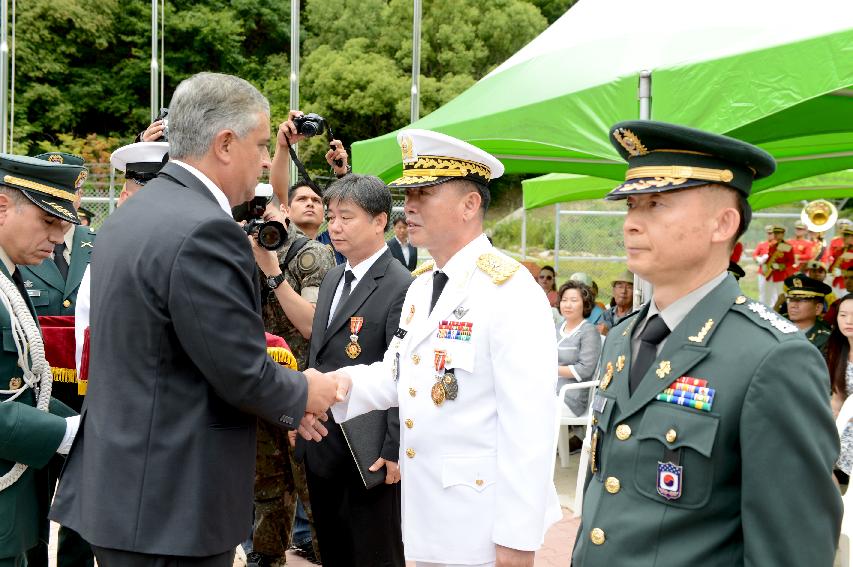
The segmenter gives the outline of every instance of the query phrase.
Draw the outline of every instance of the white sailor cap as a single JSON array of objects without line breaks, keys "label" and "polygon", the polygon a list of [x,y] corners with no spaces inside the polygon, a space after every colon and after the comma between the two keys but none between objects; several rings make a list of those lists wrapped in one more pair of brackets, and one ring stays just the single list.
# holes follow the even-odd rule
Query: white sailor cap
[{"label": "white sailor cap", "polygon": [[139,142],[124,146],[114,151],[109,159],[114,169],[125,172],[126,177],[136,180],[146,181],[155,177],[164,164],[164,158],[169,150],[169,144],[165,142]]},{"label": "white sailor cap", "polygon": [[403,169],[403,176],[391,182],[390,187],[414,188],[434,185],[454,179],[465,178],[487,186],[490,181],[499,177],[504,173],[504,166],[499,160],[490,154],[466,142],[441,133],[417,129],[407,129],[398,133],[397,139],[402,151]]},{"label": "white sailor cap", "polygon": [[271,198],[273,195],[273,186],[268,183],[257,183],[255,190],[255,197],[260,197]]}]

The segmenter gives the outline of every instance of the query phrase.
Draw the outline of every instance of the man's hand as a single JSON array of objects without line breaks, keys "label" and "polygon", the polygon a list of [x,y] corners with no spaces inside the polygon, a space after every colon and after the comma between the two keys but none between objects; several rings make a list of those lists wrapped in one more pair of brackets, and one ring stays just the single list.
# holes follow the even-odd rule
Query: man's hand
[{"label": "man's hand", "polygon": [[322,414],[326,412],[332,404],[336,402],[338,389],[338,383],[332,375],[328,374],[324,374],[314,369],[306,369],[304,374],[308,383],[308,394],[306,406],[306,412],[316,415]]},{"label": "man's hand", "polygon": [[248,236],[257,265],[261,270],[265,276],[270,277],[276,276],[280,274],[282,270],[279,264],[278,256],[276,251],[268,250],[258,245],[256,233]]},{"label": "man's hand", "polygon": [[[339,140],[332,140],[329,145],[333,147],[326,152],[325,157],[327,162],[333,170],[336,176],[341,177],[349,172],[348,161],[348,155],[342,144]],[[340,166],[335,163],[335,160],[341,160],[341,164]]]},{"label": "man's hand", "polygon": [[165,129],[165,125],[163,120],[157,120],[149,125],[143,133],[141,138],[143,142],[150,142],[159,140],[163,135]]},{"label": "man's hand", "polygon": [[[300,422],[297,432],[307,441],[321,441],[323,437],[327,435],[328,431],[322,422],[327,421],[328,417],[325,413],[320,414],[316,416],[306,412]],[[295,438],[291,441],[291,445],[295,446]]]},{"label": "man's hand", "polygon": [[533,567],[534,563],[534,558],[535,552],[518,550],[496,545],[496,558],[495,567]]},{"label": "man's hand", "polygon": [[352,379],[348,374],[340,370],[339,370],[328,373],[328,376],[332,377],[336,382],[337,386],[336,398],[336,402],[343,402],[347,400],[352,386]]},{"label": "man's hand", "polygon": [[384,466],[386,467],[386,473],[385,484],[394,484],[400,482],[400,469],[398,463],[391,461],[387,461],[380,457],[374,464],[369,467],[370,472],[376,472]]},{"label": "man's hand", "polygon": [[278,131],[277,143],[280,148],[285,148],[289,145],[298,143],[306,139],[307,137],[298,133],[296,124],[292,121],[295,117],[302,116],[303,112],[296,110],[291,110],[288,116],[288,120],[280,124]]}]

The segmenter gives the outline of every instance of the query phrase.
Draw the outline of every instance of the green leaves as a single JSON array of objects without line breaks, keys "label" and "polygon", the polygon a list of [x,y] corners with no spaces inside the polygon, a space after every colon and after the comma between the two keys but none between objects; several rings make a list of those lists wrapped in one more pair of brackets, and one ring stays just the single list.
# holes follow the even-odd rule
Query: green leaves
[{"label": "green leaves", "polygon": [[[113,0],[29,0],[18,4],[15,103],[16,152],[75,145],[92,132],[102,141],[111,135],[115,143],[127,143],[149,123],[150,3]],[[302,0],[301,110],[323,114],[346,145],[393,130],[409,123],[412,44],[412,0]],[[273,126],[286,118],[289,108],[290,2],[255,0],[167,0],[165,6],[165,106],[179,81],[201,70],[237,74],[258,86],[270,100]],[[421,116],[452,99],[540,33],[571,0],[424,0],[422,21]],[[325,140],[313,140],[300,145],[300,151],[313,166],[324,169]]]}]

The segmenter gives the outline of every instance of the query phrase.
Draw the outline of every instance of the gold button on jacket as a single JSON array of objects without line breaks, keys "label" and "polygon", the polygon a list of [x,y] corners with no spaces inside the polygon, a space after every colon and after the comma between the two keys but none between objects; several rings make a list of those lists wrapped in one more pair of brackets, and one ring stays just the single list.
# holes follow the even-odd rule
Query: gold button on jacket
[{"label": "gold button on jacket", "polygon": [[675,429],[669,429],[666,434],[666,439],[668,443],[673,443],[676,441],[677,437],[677,433]]},{"label": "gold button on jacket", "polygon": [[593,528],[590,533],[590,539],[594,545],[601,545],[605,542],[606,538],[605,533],[602,529],[598,528]]},{"label": "gold button on jacket", "polygon": [[414,423],[412,419],[406,419],[405,422],[406,427],[410,429],[413,427]]},{"label": "gold button on jacket", "polygon": [[415,454],[415,450],[411,448],[406,449],[406,453],[407,457],[412,458],[414,458],[416,453]]},{"label": "gold button on jacket", "polygon": [[621,487],[621,484],[618,478],[614,477],[608,477],[605,482],[605,487],[607,491],[611,494],[615,494],[619,492]]},{"label": "gold button on jacket", "polygon": [[630,438],[632,432],[630,427],[626,424],[622,424],[617,427],[616,432],[616,436],[619,440],[624,441]]}]

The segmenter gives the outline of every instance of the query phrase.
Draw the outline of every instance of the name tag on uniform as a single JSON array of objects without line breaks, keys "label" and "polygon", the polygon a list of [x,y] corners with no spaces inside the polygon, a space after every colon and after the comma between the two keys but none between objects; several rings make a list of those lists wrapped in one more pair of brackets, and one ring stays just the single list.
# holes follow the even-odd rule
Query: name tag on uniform
[{"label": "name tag on uniform", "polygon": [[602,396],[596,394],[592,405],[592,409],[597,413],[602,413],[607,405],[608,400]]},{"label": "name tag on uniform", "polygon": [[41,293],[41,290],[29,289],[27,291],[29,297],[40,297]]}]

